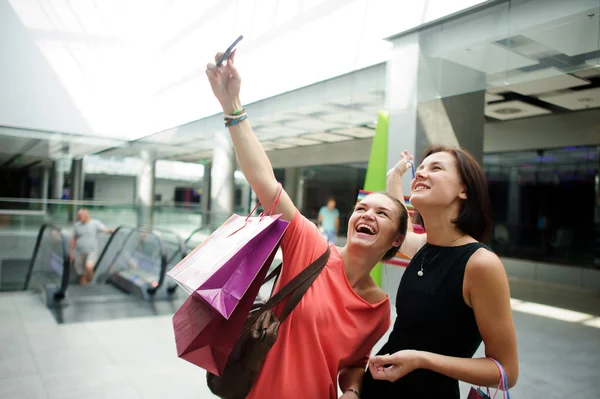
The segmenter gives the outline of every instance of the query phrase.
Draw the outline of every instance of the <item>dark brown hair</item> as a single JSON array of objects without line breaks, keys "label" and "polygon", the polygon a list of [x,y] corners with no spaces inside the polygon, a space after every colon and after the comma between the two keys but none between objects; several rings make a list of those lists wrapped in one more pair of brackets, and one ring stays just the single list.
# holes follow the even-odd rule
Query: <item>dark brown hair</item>
[{"label": "dark brown hair", "polygon": [[[426,149],[422,157],[421,162],[430,155],[440,152],[446,152],[451,154],[455,159],[461,182],[465,185],[467,197],[461,204],[458,217],[452,222],[463,232],[471,236],[478,241],[482,242],[486,242],[491,234],[492,224],[491,206],[485,174],[481,167],[471,154],[462,149],[450,146],[437,145],[433,145]],[[424,223],[420,214],[415,213],[415,223],[421,224],[425,228]]]},{"label": "dark brown hair", "polygon": [[[375,192],[368,195],[377,194],[381,194],[386,196],[391,199],[400,211],[399,216],[398,230],[396,231],[403,236],[403,241],[406,236],[408,220],[408,213],[406,208],[402,202],[396,198],[392,196],[386,192]],[[399,250],[400,246],[394,246],[387,251],[382,258],[382,260],[387,260],[392,259]]]}]

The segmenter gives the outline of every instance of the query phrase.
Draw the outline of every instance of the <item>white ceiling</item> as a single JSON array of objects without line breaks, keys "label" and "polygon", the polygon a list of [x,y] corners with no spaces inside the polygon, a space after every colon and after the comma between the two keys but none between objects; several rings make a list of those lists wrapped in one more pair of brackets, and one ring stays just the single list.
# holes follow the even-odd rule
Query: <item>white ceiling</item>
[{"label": "white ceiling", "polygon": [[538,63],[536,59],[523,56],[494,43],[481,43],[481,44],[458,50],[449,54],[442,55],[441,58],[451,61],[469,68],[483,72],[487,74],[492,74],[509,70],[532,66]]},{"label": "white ceiling", "polygon": [[540,100],[565,108],[574,111],[600,107],[600,88],[593,88],[595,89],[581,90],[566,90],[558,94],[547,95],[538,97]]},{"label": "white ceiling", "polygon": [[598,19],[598,8],[563,17],[563,18],[555,21],[547,28],[525,33],[525,35],[533,40],[568,56],[574,56],[598,50],[598,39],[600,35]]},{"label": "white ceiling", "polygon": [[500,102],[489,104],[485,107],[485,115],[496,119],[503,120],[520,119],[520,118],[543,115],[552,114],[549,110],[539,107],[520,101],[508,101],[504,102]]},{"label": "white ceiling", "polygon": [[[83,1],[70,11],[61,0],[30,2],[10,0],[14,14],[35,40],[51,41],[51,47],[36,42],[59,78],[64,80],[66,72],[82,74],[74,68],[60,69],[47,51],[60,43],[61,55],[77,60],[85,75],[75,86],[63,82],[74,108],[80,110],[87,122],[96,120],[100,125],[72,125],[79,134],[35,133],[36,129],[0,132],[3,148],[0,152],[0,161],[25,150],[24,156],[42,160],[57,157],[66,146],[70,155],[75,156],[99,152],[114,156],[137,156],[141,147],[151,147],[157,150],[159,158],[196,162],[212,157],[213,132],[224,127],[216,114],[218,106],[210,93],[201,70],[205,53],[212,47],[221,48],[234,33],[231,27],[209,44],[200,33],[218,25],[213,17],[246,5],[238,5],[228,10],[225,0],[213,0],[188,6],[163,0],[148,6],[146,2],[102,3],[108,19],[104,21]],[[344,68],[329,68],[335,54],[324,54],[328,62],[315,63],[316,54],[332,44],[322,38],[318,52],[307,41],[289,51],[289,58],[278,52],[277,72],[282,70],[303,72],[278,74],[271,68],[264,68],[267,48],[290,49],[289,45],[279,46],[294,28],[302,33],[311,26],[304,18],[319,18],[318,26],[326,26],[325,15],[354,15],[360,2],[348,2],[347,6],[333,0],[296,3],[307,10],[299,11],[298,21],[257,27],[240,48],[241,55],[246,52],[245,76],[250,76],[243,89],[254,93],[246,97],[250,108],[256,105],[263,111],[251,113],[251,120],[257,135],[268,152],[373,137],[377,113],[385,106],[386,75],[385,66],[367,68],[342,77],[314,84],[316,80],[339,75],[370,63],[361,61]],[[447,46],[435,56],[484,73],[487,81],[485,115],[493,119],[507,120],[600,107],[600,89],[592,82],[600,76],[598,49],[599,13],[590,18],[588,10],[521,31],[504,30],[505,37],[470,37],[468,47]],[[155,64],[148,70],[137,61],[129,65],[132,53],[108,63],[99,55],[115,56],[111,51],[146,42],[144,34],[156,41],[143,50],[146,57],[152,53]],[[133,125],[125,124],[106,136],[97,133],[109,114],[132,119]],[[165,128],[162,132],[131,142],[127,140],[154,123],[151,118],[168,113],[173,114],[157,125]],[[136,6],[146,11],[139,19],[144,28],[137,31],[118,16],[135,15]],[[125,91],[133,89],[153,100],[140,109],[137,99],[121,91],[120,84]],[[50,112],[55,120],[67,120],[76,113],[65,105],[62,112]],[[349,45],[338,51],[352,47],[355,59],[367,51],[369,40],[359,45]],[[82,101],[91,94],[107,94],[102,103]],[[341,25],[356,36],[356,16]],[[150,95],[140,79],[149,78],[148,72],[154,80]],[[87,84],[97,88],[100,92],[80,92],[85,79]],[[290,17],[263,15],[265,21],[282,21],[294,16]],[[292,76],[302,77],[294,83],[282,82]],[[163,21],[165,25],[158,30],[152,21]],[[116,82],[106,78],[111,74],[120,74]],[[314,63],[326,68],[320,76]],[[60,99],[51,99],[53,105],[64,104]],[[142,75],[130,81],[126,78],[137,73]],[[294,90],[305,81],[313,84]],[[82,16],[83,31],[76,20]],[[201,40],[203,51],[194,48]],[[586,59],[576,58],[583,53],[587,54]],[[503,42],[510,35],[510,45]],[[10,51],[20,50],[16,44]],[[169,122],[177,120],[176,128]]]},{"label": "white ceiling", "polygon": [[549,68],[545,68],[530,72],[521,73],[513,78],[505,79],[501,81],[494,81],[489,84],[496,86],[494,90],[510,91],[524,95],[532,95],[581,86],[588,85],[590,82],[572,75],[566,74],[562,71],[554,67]]}]

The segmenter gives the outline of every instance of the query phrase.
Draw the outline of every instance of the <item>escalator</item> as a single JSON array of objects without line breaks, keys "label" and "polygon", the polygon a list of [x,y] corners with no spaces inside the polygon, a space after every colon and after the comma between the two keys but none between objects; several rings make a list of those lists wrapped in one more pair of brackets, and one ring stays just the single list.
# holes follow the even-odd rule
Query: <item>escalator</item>
[{"label": "escalator", "polygon": [[[69,259],[69,238],[57,227],[45,223],[40,229],[23,289],[41,293],[48,307],[52,310],[59,322],[65,322],[64,315],[68,313],[70,321],[76,321],[110,317],[128,317],[172,312],[176,307],[174,302],[182,302],[184,298],[178,298],[173,290],[168,290],[165,282],[168,257],[181,259],[184,243],[176,234],[165,230],[151,230],[140,227],[120,226],[111,234],[94,267],[94,276],[92,282],[83,286],[78,285],[76,275]],[[162,306],[159,302],[168,302],[169,306]]]},{"label": "escalator", "polygon": [[69,241],[60,228],[54,225],[46,223],[42,225],[37,236],[33,252],[26,275],[23,287],[24,290],[34,289],[44,295],[46,303],[53,303],[64,299],[64,290],[69,283],[71,275],[69,256]]}]

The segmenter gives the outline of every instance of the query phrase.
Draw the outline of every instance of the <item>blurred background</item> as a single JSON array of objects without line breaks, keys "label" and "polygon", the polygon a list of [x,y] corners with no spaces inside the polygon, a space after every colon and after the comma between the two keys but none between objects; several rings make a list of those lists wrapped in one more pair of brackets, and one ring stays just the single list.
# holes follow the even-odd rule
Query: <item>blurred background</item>
[{"label": "blurred background", "polygon": [[[235,62],[243,78],[242,97],[251,122],[286,190],[306,217],[316,221],[320,207],[332,196],[340,213],[339,242],[343,244],[349,214],[363,186],[379,113],[388,116],[387,165],[393,167],[401,151],[407,149],[418,158],[430,142],[458,145],[470,151],[485,169],[493,208],[494,230],[488,245],[502,258],[511,282],[523,368],[516,397],[595,397],[592,391],[600,347],[600,0],[415,0],[408,2],[377,0],[0,0],[0,292],[0,307],[30,337],[19,344],[9,340],[15,326],[2,322],[0,345],[0,397],[78,397],[92,394],[129,397],[170,396],[169,378],[199,371],[163,351],[147,358],[141,345],[121,344],[119,354],[134,353],[139,364],[173,358],[160,378],[146,369],[144,382],[127,385],[122,378],[138,372],[119,372],[122,358],[112,356],[94,385],[78,374],[58,384],[52,372],[63,367],[76,374],[92,363],[85,349],[100,344],[95,340],[73,350],[70,343],[93,330],[109,334],[113,323],[127,323],[125,329],[136,329],[137,321],[169,342],[170,316],[185,298],[164,274],[233,213],[248,214],[257,202],[237,164],[219,109],[204,73],[205,65],[242,34]],[[87,208],[91,216],[117,232],[99,235],[100,254],[93,283],[79,288],[67,252],[79,208]],[[393,301],[403,268],[386,267],[383,285]],[[76,354],[66,360],[47,360],[41,353],[59,342]],[[41,320],[53,331],[42,345],[28,323]],[[177,396],[184,397],[205,388],[182,378]],[[573,374],[562,375],[558,368],[569,357]],[[30,351],[31,362],[23,364],[23,351]]]}]

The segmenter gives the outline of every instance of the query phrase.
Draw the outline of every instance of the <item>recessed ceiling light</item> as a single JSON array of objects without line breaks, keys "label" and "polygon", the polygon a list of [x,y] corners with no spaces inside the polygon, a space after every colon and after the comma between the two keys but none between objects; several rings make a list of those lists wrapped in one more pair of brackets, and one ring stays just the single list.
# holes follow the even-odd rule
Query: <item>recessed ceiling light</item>
[{"label": "recessed ceiling light", "polygon": [[501,108],[494,111],[495,112],[501,114],[507,115],[521,113],[522,111],[521,109],[517,108]]}]

